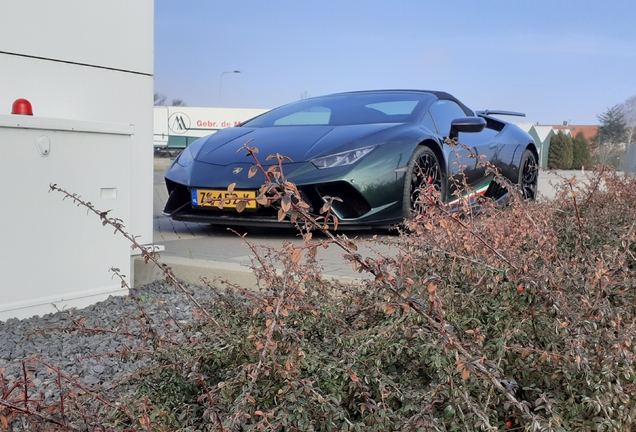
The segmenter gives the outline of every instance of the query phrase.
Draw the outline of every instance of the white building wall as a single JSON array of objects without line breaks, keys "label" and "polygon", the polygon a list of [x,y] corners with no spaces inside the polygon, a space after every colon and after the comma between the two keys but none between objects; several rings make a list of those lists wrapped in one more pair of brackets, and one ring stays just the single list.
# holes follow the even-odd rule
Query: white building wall
[{"label": "white building wall", "polygon": [[[37,248],[40,244],[34,230],[30,230],[30,218],[8,220],[6,212],[34,211],[28,198],[31,188],[50,183],[57,183],[72,192],[81,193],[89,202],[106,204],[99,196],[104,185],[115,182],[111,177],[118,173],[129,185],[118,184],[119,200],[127,200],[117,208],[130,209],[125,224],[128,231],[139,236],[139,243],[152,243],[153,137],[153,48],[154,5],[152,0],[0,0],[0,116],[10,115],[12,104],[17,98],[25,98],[33,104],[34,120],[62,119],[62,124],[106,122],[131,131],[126,138],[127,145],[101,145],[99,152],[90,142],[100,134],[88,133],[83,138],[88,146],[81,151],[64,153],[70,166],[76,168],[73,175],[62,175],[61,166],[44,169],[9,169],[12,165],[7,161],[0,173],[0,180],[4,186],[13,188],[10,200],[4,199],[1,204],[0,219],[3,229],[20,233],[20,241]],[[69,278],[77,278],[73,287],[86,292],[85,305],[96,300],[90,293],[107,291],[119,283],[108,275],[110,288],[104,285],[103,274],[108,274],[108,269],[121,263],[122,247],[116,260],[109,254],[90,261],[90,269],[103,268],[104,273],[92,279],[89,272],[78,271],[59,280],[57,272],[48,280],[49,286],[41,286],[42,293],[29,292],[29,296],[49,303],[55,300],[48,294],[57,292],[55,284],[67,283]],[[56,224],[56,217],[70,208],[80,214],[84,220],[90,220],[86,213],[58,197],[59,209],[48,203],[40,208],[39,219],[47,222],[49,230],[58,236],[57,241],[47,236],[48,256],[52,263],[77,258],[76,266],[83,266],[77,244],[66,240],[74,235]],[[15,247],[16,237],[5,235],[0,252],[0,272],[20,274],[23,281],[36,276],[37,265]],[[9,161],[22,153],[12,147],[19,144],[19,140],[0,139],[3,160]],[[85,237],[93,250],[99,251],[102,246],[97,234]],[[18,278],[11,287],[1,286],[3,293],[7,289],[20,290]],[[126,259],[130,262],[130,248],[125,246]],[[7,301],[5,296],[0,302],[0,310]],[[37,186],[30,181],[39,176]],[[103,230],[113,232],[94,221]],[[98,184],[89,180],[104,179]],[[24,310],[19,316],[29,316]],[[8,316],[0,314],[0,321]],[[13,122],[4,118],[5,124]]]},{"label": "white building wall", "polygon": [[133,213],[126,226],[145,243],[152,243],[153,91],[153,49],[154,5],[152,0],[101,0],[97,1],[75,0],[0,0],[0,114],[9,114],[13,101],[19,98],[26,98],[33,104],[34,116],[54,118],[134,124],[135,132],[132,138],[131,170]]}]

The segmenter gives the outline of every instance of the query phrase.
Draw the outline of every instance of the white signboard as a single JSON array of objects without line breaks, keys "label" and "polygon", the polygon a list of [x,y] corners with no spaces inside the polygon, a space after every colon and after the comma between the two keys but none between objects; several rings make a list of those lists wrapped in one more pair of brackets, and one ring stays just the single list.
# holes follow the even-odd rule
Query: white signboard
[{"label": "white signboard", "polygon": [[[163,119],[167,117],[167,128],[169,136],[178,136],[201,137],[205,136],[225,128],[233,127],[243,122],[259,115],[267,111],[266,109],[244,109],[222,108],[182,107],[155,107],[155,119]],[[155,136],[164,133],[164,129],[159,131],[161,120],[155,120]]]}]

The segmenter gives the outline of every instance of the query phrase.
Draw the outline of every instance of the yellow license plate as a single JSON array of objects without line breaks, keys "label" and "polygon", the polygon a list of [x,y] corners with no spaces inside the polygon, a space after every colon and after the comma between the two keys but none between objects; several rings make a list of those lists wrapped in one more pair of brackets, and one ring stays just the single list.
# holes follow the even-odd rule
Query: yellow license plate
[{"label": "yellow license plate", "polygon": [[219,203],[223,198],[223,208],[236,208],[238,202],[244,200],[247,202],[246,209],[257,209],[257,204],[255,200],[256,196],[256,191],[234,191],[230,193],[226,190],[209,190],[199,189],[191,191],[192,197],[192,205],[200,207],[219,207]]}]

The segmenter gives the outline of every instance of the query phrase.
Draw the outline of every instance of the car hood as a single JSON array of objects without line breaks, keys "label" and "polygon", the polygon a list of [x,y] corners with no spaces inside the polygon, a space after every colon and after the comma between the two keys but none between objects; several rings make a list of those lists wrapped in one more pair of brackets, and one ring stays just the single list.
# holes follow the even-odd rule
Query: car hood
[{"label": "car hood", "polygon": [[236,152],[247,142],[251,139],[250,146],[259,148],[259,160],[264,161],[268,155],[277,153],[289,157],[295,162],[300,162],[365,145],[373,144],[371,135],[399,125],[393,124],[374,124],[339,126],[284,126],[260,128],[254,128],[240,127],[222,130],[210,136],[198,153],[196,160],[205,163],[223,165],[245,162],[245,152]]}]

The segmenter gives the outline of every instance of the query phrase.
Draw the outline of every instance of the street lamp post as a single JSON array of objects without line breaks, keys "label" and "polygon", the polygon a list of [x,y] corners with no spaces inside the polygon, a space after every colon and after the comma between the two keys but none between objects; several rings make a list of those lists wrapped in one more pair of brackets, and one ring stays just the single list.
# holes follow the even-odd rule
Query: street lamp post
[{"label": "street lamp post", "polygon": [[228,71],[222,72],[220,76],[219,87],[218,106],[219,107],[221,107],[221,97],[222,85],[222,81],[223,75],[228,74],[240,74],[241,72],[237,70],[233,71]]}]

